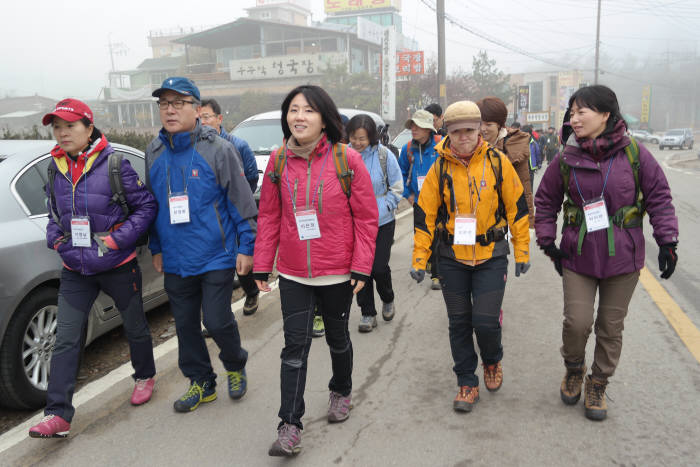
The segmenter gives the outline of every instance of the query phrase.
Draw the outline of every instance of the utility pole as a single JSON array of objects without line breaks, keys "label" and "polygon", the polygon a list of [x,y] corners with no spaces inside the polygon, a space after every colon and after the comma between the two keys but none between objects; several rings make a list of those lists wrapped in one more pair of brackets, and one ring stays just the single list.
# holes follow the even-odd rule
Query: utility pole
[{"label": "utility pole", "polygon": [[447,104],[445,83],[446,79],[445,43],[445,4],[444,0],[437,0],[436,4],[437,22],[438,50],[438,89],[439,103],[444,110]]},{"label": "utility pole", "polygon": [[601,5],[601,0],[598,0],[597,17],[596,39],[595,54],[595,71],[594,84],[596,85],[598,84],[599,70],[599,60],[600,38],[600,27]]}]

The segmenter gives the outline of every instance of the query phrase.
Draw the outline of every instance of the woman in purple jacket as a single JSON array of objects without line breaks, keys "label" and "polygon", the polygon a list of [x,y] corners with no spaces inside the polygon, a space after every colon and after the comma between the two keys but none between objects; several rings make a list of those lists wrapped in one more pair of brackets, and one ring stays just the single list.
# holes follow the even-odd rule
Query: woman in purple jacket
[{"label": "woman in purple jacket", "polygon": [[[567,371],[560,388],[561,399],[568,405],[576,404],[581,396],[581,387],[585,376],[585,416],[593,420],[604,420],[607,414],[605,391],[608,380],[613,374],[621,354],[624,319],[645,258],[642,224],[643,212],[648,213],[654,237],[660,249],[658,257],[662,278],[668,279],[674,271],[677,260],[678,224],[668,182],[661,167],[647,149],[630,139],[614,92],[605,86],[597,85],[580,89],[570,97],[562,131],[563,150],[547,168],[535,197],[537,243],[552,260],[558,273],[563,276],[564,303],[563,342],[561,351]],[[586,377],[585,347],[594,323],[594,304],[597,291],[600,298],[595,322],[596,342],[591,375]],[[564,222],[560,247],[556,247],[556,221],[563,202]]]},{"label": "woman in purple jacket", "polygon": [[72,400],[79,364],[84,332],[90,310],[99,292],[103,291],[113,299],[122,317],[129,343],[135,383],[131,404],[138,405],[148,402],[153,392],[155,368],[150,330],[144,314],[141,292],[142,280],[135,250],[137,239],[146,232],[156,213],[156,201],[126,159],[121,160],[120,173],[129,216],[113,198],[109,175],[109,160],[114,151],[105,138],[94,125],[92,112],[86,104],[74,99],[64,99],[56,104],[54,111],[44,116],[41,123],[52,126],[57,145],[51,152],[52,158],[48,172],[50,178],[46,188],[49,212],[47,231],[47,247],[57,250],[63,262],[59,288],[56,339],[51,358],[45,417],[28,432],[32,438],[62,438],[67,437],[74,411]]}]

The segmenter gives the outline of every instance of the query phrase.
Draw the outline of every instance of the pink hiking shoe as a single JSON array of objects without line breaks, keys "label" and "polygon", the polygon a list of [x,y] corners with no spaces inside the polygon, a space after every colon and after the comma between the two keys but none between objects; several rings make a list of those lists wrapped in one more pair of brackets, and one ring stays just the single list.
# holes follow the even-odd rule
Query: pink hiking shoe
[{"label": "pink hiking shoe", "polygon": [[131,398],[131,405],[140,405],[148,402],[151,398],[153,391],[155,382],[154,378],[150,378],[146,379],[136,379],[135,386]]},{"label": "pink hiking shoe", "polygon": [[40,422],[29,430],[29,436],[35,438],[64,438],[68,436],[70,428],[70,424],[59,416],[53,414],[44,416]]},{"label": "pink hiking shoe", "polygon": [[328,421],[332,423],[343,422],[349,417],[349,412],[353,406],[351,400],[352,396],[348,395],[347,397],[333,391],[331,391],[329,398]]}]

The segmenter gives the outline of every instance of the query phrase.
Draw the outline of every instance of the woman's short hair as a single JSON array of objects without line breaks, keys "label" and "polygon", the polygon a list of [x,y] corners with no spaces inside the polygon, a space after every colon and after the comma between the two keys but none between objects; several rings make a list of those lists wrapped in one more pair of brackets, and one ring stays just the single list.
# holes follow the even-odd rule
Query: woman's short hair
[{"label": "woman's short hair", "polygon": [[282,104],[281,111],[282,109],[281,124],[285,140],[288,140],[292,134],[287,121],[287,116],[292,100],[300,93],[304,96],[311,107],[321,114],[322,120],[325,125],[324,131],[329,141],[333,144],[340,142],[343,136],[343,126],[339,112],[334,102],[324,89],[318,86],[312,85],[301,85],[292,90],[285,98]]},{"label": "woman's short hair", "polygon": [[378,144],[379,137],[376,124],[372,118],[366,114],[358,114],[351,118],[348,123],[346,129],[349,138],[356,130],[363,129],[367,132],[370,146]]},{"label": "woman's short hair", "polygon": [[480,100],[476,103],[480,110],[482,122],[496,122],[501,128],[505,126],[508,113],[507,107],[502,100],[494,96],[489,96]]}]

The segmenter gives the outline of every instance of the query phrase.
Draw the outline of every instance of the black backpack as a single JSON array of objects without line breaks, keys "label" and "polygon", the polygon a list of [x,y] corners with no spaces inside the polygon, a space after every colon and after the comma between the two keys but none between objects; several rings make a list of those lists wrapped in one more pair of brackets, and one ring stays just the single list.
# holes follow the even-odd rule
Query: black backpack
[{"label": "black backpack", "polygon": [[[128,205],[125,194],[121,173],[121,165],[123,157],[122,153],[113,153],[108,156],[108,172],[110,187],[112,194],[110,201],[120,206],[122,215],[116,224],[121,224],[128,218],[132,211]],[[48,181],[50,201],[49,206],[50,213],[55,223],[61,228],[60,218],[53,208],[56,205],[54,187],[56,173],[55,164],[49,164],[48,169]],[[134,246],[136,247],[148,244],[148,230],[137,239]]]}]

